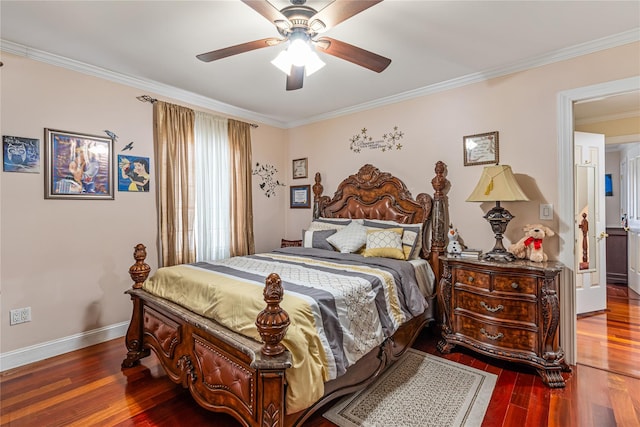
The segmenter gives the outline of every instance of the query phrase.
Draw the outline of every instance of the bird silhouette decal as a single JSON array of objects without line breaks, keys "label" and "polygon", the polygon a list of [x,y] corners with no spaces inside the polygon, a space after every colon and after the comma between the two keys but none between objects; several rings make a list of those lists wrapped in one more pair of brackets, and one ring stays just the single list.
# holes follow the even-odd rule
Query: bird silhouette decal
[{"label": "bird silhouette decal", "polygon": [[118,136],[113,132],[109,130],[104,130],[105,133],[114,141],[118,139]]},{"label": "bird silhouette decal", "polygon": [[123,147],[121,151],[131,150],[133,147],[134,142],[132,140],[131,142],[127,144]]}]

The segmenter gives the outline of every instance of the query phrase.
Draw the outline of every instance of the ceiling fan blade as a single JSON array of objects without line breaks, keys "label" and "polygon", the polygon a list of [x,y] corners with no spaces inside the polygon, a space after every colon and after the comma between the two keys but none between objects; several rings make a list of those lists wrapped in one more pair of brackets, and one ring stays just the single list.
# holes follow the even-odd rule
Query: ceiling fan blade
[{"label": "ceiling fan blade", "polygon": [[[335,0],[323,9],[318,12],[309,19],[310,28],[318,29],[318,32],[323,32],[331,28],[357,14],[383,1],[384,0]],[[320,21],[324,24],[324,28],[315,22],[316,21]]]},{"label": "ceiling fan blade", "polygon": [[282,14],[279,10],[266,0],[243,0],[241,1],[250,7],[271,22],[278,26],[283,25],[290,26],[289,21],[286,16]]},{"label": "ceiling fan blade", "polygon": [[304,70],[304,66],[298,66],[292,65],[291,73],[288,75],[286,83],[286,91],[296,90],[302,88],[303,86]]},{"label": "ceiling fan blade", "polygon": [[257,40],[228,47],[197,55],[196,57],[202,61],[209,62],[227,57],[257,49],[276,45],[284,41],[284,39],[266,38],[265,39]]},{"label": "ceiling fan blade", "polygon": [[316,47],[323,52],[369,69],[379,73],[385,70],[392,61],[389,59],[361,48],[352,45],[332,38],[324,37],[316,40]]}]

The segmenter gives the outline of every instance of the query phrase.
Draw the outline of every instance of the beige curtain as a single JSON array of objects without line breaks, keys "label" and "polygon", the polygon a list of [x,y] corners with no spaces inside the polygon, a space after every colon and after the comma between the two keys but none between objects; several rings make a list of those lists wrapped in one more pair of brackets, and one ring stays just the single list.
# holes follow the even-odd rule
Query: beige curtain
[{"label": "beige curtain", "polygon": [[194,148],[195,144],[194,127],[194,111],[177,105],[156,101],[154,105],[154,147],[158,205],[160,260],[161,266],[166,266],[195,262],[195,239],[194,235],[195,201]]},{"label": "beige curtain", "polygon": [[255,253],[253,226],[252,191],[252,169],[250,124],[230,119],[228,125],[230,148],[231,170],[231,227],[230,256],[241,256]]}]

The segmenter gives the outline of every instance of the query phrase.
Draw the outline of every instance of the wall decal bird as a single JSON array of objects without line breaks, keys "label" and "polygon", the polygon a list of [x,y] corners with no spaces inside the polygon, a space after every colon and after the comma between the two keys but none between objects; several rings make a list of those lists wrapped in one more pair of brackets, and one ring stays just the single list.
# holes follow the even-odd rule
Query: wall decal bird
[{"label": "wall decal bird", "polygon": [[118,136],[113,132],[109,130],[104,130],[104,131],[113,141],[117,140]]},{"label": "wall decal bird", "polygon": [[121,151],[131,150],[133,147],[134,142],[132,140],[131,142],[124,146]]}]

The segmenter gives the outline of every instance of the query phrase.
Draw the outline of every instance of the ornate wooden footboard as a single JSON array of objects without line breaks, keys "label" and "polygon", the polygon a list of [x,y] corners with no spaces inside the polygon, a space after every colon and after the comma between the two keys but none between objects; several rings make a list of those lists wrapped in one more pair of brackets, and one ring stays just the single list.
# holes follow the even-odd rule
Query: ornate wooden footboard
[{"label": "ornate wooden footboard", "polygon": [[[377,378],[411,346],[422,329],[435,318],[433,299],[425,312],[402,325],[393,336],[347,369],[346,374],[326,383],[324,396],[309,408],[293,414],[286,414],[286,386],[285,371],[291,367],[291,356],[280,343],[289,323],[288,314],[279,306],[283,293],[279,277],[273,273],[267,278],[264,292],[265,308],[255,321],[264,343],[256,342],[167,300],[152,295],[141,288],[149,273],[149,266],[144,263],[146,252],[144,245],[138,244],[134,251],[135,264],[129,270],[135,285],[128,291],[133,303],[133,314],[126,336],[127,356],[122,364],[123,368],[134,366],[153,350],[171,380],[186,387],[200,405],[211,411],[228,413],[245,425],[260,427],[299,426],[320,407],[334,398],[362,389]],[[343,181],[333,199],[323,196],[319,176],[316,174],[314,216],[343,217],[363,217],[381,219],[392,219],[408,223],[422,223],[424,228],[422,257],[435,261],[444,252],[445,228],[446,223],[443,192],[446,182],[443,163],[439,161],[436,165],[436,176],[432,182],[435,192],[434,200],[423,192],[414,201],[402,182],[389,174],[382,173],[370,165],[366,165],[356,174]],[[431,250],[427,250],[427,231],[430,220],[442,221],[442,225],[433,223],[431,229]],[[438,264],[432,265],[438,281],[440,268]]]}]

